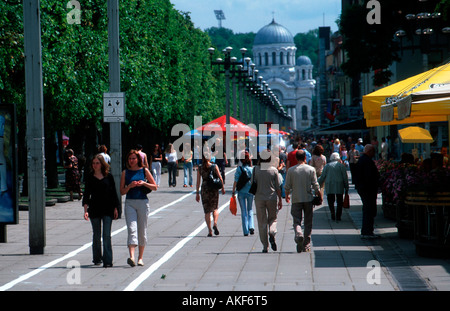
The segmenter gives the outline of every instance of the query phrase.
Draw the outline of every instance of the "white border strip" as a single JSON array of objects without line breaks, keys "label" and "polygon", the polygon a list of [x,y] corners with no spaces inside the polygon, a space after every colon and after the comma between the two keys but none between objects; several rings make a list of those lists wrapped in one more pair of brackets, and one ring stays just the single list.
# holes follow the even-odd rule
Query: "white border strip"
[{"label": "white border strip", "polygon": [[[206,223],[204,222],[200,226],[189,235],[185,238],[176,244],[175,246],[156,262],[153,264],[137,278],[126,287],[123,291],[133,291],[152,274],[162,265],[166,262],[175,254],[187,243],[193,238],[197,235],[206,227]],[[229,201],[219,208],[219,214],[225,207],[229,206]]]},{"label": "white border strip", "polygon": [[[52,261],[12,281],[11,281],[0,287],[0,291],[5,291],[26,280],[65,260],[75,256],[79,253],[87,249],[92,246],[92,242],[90,242],[85,244],[79,248],[73,251],[62,257]],[[196,192],[195,190],[191,192],[170,203],[159,208],[149,214],[149,218],[150,217],[173,205],[177,204]],[[127,229],[127,226],[123,226],[123,227],[113,232],[110,236],[114,236]],[[227,172],[226,175],[234,171],[235,169]],[[180,246],[180,248],[184,245],[187,241]],[[184,241],[184,240],[177,244],[177,245]],[[198,229],[193,232],[194,234]],[[173,255],[172,254],[169,258]]]}]

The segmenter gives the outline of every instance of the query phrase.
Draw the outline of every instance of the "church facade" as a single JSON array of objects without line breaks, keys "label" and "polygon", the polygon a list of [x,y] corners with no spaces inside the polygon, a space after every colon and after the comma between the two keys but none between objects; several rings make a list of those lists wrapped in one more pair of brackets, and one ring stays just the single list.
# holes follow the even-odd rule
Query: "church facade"
[{"label": "church facade", "polygon": [[258,70],[258,75],[262,76],[288,113],[293,119],[291,126],[293,130],[304,130],[312,126],[312,100],[315,89],[316,82],[312,77],[313,66],[311,60],[306,56],[301,56],[296,59],[296,48],[292,34],[285,27],[273,21],[259,30],[254,39],[253,52],[253,60]]}]

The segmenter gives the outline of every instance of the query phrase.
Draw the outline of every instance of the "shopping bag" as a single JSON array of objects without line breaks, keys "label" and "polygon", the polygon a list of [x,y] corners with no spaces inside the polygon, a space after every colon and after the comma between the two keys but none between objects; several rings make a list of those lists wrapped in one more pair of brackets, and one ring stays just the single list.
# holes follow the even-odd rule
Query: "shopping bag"
[{"label": "shopping bag", "polygon": [[343,206],[343,208],[348,208],[346,209],[350,208],[350,202],[349,195],[347,192],[344,197]]},{"label": "shopping bag", "polygon": [[238,214],[237,213],[237,207],[236,200],[235,196],[232,196],[230,200],[230,212],[234,215]]}]

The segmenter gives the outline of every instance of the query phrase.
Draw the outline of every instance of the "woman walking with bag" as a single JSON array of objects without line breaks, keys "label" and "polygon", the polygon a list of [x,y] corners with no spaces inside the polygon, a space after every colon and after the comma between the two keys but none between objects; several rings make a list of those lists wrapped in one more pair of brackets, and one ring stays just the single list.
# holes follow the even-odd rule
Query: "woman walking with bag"
[{"label": "woman walking with bag", "polygon": [[[205,221],[207,225],[208,229],[208,237],[212,236],[213,229],[215,235],[220,235],[217,227],[218,215],[219,215],[218,208],[219,195],[218,190],[211,187],[208,183],[208,179],[212,169],[216,177],[220,178],[222,185],[221,191],[224,196],[225,192],[222,177],[218,168],[217,165],[211,163],[211,154],[208,152],[203,152],[202,163],[197,171],[196,197],[196,201],[200,203],[200,197],[201,199],[205,215]],[[211,229],[211,212],[213,215],[213,226]],[[201,198],[199,193],[200,182],[201,184]]]},{"label": "woman walking with bag", "polygon": [[[327,199],[331,215],[332,220],[340,221],[342,213],[344,192],[347,193],[349,188],[348,179],[346,168],[340,161],[339,153],[334,152],[330,157],[330,163],[326,164],[324,168],[321,176],[319,177],[318,182],[321,186],[325,182],[325,190],[327,195]],[[337,208],[335,213],[334,202],[337,201]]]},{"label": "woman walking with bag", "polygon": [[156,191],[157,186],[149,170],[143,166],[142,160],[137,150],[131,150],[126,157],[126,168],[122,173],[120,184],[120,191],[122,195],[126,195],[125,206],[125,214],[128,231],[128,239],[127,243],[130,256],[126,262],[133,267],[136,265],[135,258],[135,248],[139,245],[138,265],[143,266],[143,255],[145,247],[147,243],[147,221],[150,207],[147,195],[151,190]]},{"label": "woman walking with bag", "polygon": [[241,215],[243,232],[244,236],[248,236],[249,232],[252,236],[254,233],[254,223],[253,214],[252,203],[254,196],[248,192],[250,188],[251,184],[250,182],[252,174],[251,161],[249,153],[245,152],[244,159],[241,159],[242,165],[237,167],[235,174],[235,180],[233,184],[233,188],[232,195],[235,196],[235,191],[238,190],[238,198],[241,211]]},{"label": "woman walking with bag", "polygon": [[[103,261],[103,267],[113,267],[113,255],[111,241],[111,234],[112,220],[118,218],[118,210],[120,204],[116,190],[114,179],[109,172],[109,166],[105,161],[102,155],[98,154],[92,159],[91,170],[86,179],[85,187],[85,191],[82,203],[84,208],[84,219],[88,221],[90,219],[93,231],[93,242],[92,246],[93,258],[93,263],[99,266]],[[103,238],[103,256],[102,249],[101,238]],[[103,235],[102,232],[102,222],[103,224]]]}]

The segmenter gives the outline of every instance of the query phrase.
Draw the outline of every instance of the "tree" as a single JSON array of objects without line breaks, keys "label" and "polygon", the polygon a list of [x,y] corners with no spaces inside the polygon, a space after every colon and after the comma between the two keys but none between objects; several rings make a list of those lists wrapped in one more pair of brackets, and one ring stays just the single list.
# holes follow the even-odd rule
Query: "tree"
[{"label": "tree", "polygon": [[366,73],[370,71],[374,71],[374,84],[377,85],[388,83],[392,74],[388,68],[394,61],[400,60],[398,53],[399,49],[399,44],[394,39],[394,33],[401,29],[408,30],[406,35],[410,38],[415,35],[415,30],[418,28],[405,18],[406,14],[412,13],[416,14],[420,12],[443,12],[443,19],[430,19],[429,23],[433,23],[436,30],[443,28],[448,18],[448,9],[450,6],[450,0],[415,1],[403,0],[392,0],[388,1],[384,1],[380,7],[381,24],[369,24],[366,19],[369,10],[363,5],[354,5],[349,7],[342,13],[339,25],[339,29],[343,37],[343,47],[348,57],[342,66],[344,73],[351,77],[358,77],[360,73]]},{"label": "tree", "polygon": [[318,50],[319,42],[318,33],[318,29],[313,29],[315,30],[310,30],[306,33],[299,33],[295,35],[294,40],[295,44],[297,48],[296,57],[302,56],[303,55],[307,56],[311,59],[311,63],[315,65],[314,70],[317,75],[318,67]]},{"label": "tree", "polygon": [[[124,150],[134,147],[135,141],[143,141],[148,145],[170,139],[170,129],[177,123],[193,124],[193,115],[201,115],[208,120],[223,114],[223,101],[217,95],[222,93],[210,69],[208,49],[211,45],[208,35],[193,26],[188,14],[175,10],[169,0],[129,0],[120,2],[120,34],[121,90],[126,93],[127,119],[123,132]],[[108,44],[106,0],[82,0],[81,5],[81,24],[69,24],[67,20],[67,1],[53,0],[41,0],[42,56],[43,67],[46,167],[49,182],[56,181],[55,132],[65,131],[71,138],[70,142],[76,154],[88,157],[96,151],[96,144],[102,142],[103,93],[108,91]],[[18,106],[20,153],[26,155],[24,142],[25,124],[24,73],[22,2],[18,1],[0,1],[0,65],[5,69],[0,72],[0,99],[4,102],[16,102]],[[26,164],[26,158],[22,158],[21,164]]]}]

